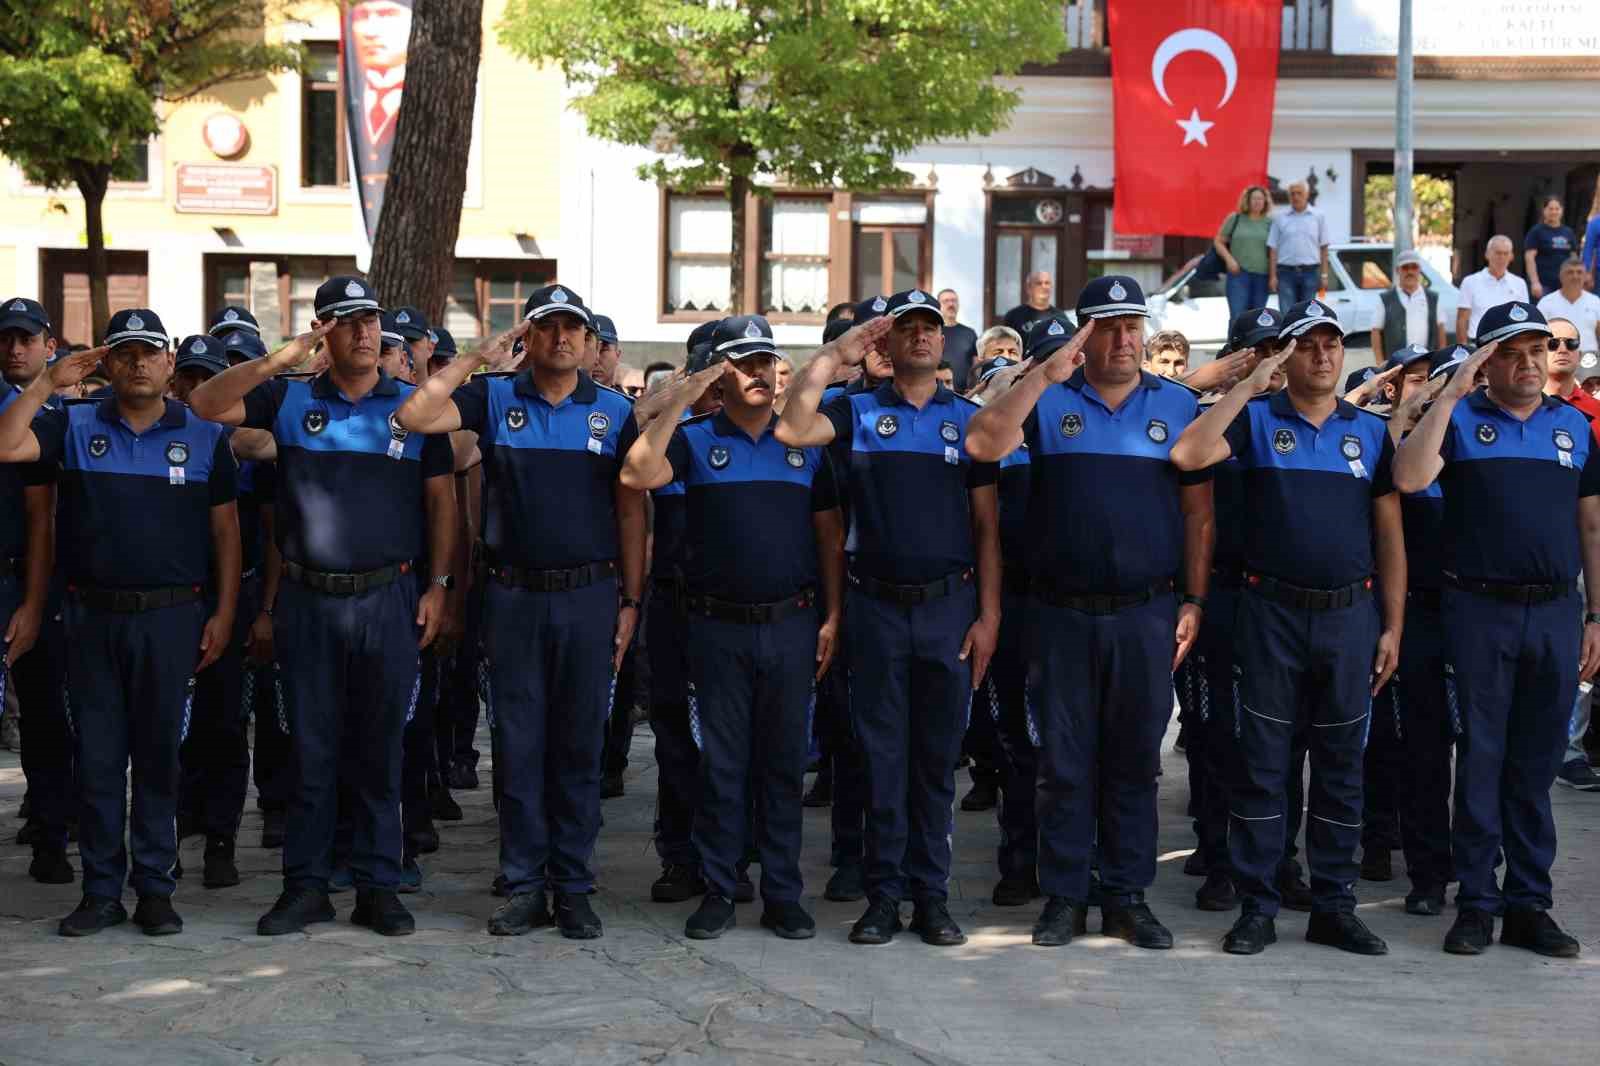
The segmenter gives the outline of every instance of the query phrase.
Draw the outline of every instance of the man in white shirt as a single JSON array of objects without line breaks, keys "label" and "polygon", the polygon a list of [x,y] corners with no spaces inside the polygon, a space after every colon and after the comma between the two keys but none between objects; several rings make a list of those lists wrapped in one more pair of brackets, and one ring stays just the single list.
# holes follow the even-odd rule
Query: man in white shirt
[{"label": "man in white shirt", "polygon": [[1578,330],[1580,352],[1600,352],[1600,297],[1584,289],[1585,273],[1581,258],[1575,255],[1563,262],[1560,271],[1560,288],[1545,295],[1538,303],[1538,308],[1547,319],[1560,318],[1571,321]]},{"label": "man in white shirt", "polygon": [[1394,289],[1381,294],[1381,315],[1371,329],[1372,349],[1376,356],[1414,345],[1426,350],[1441,348],[1445,345],[1444,320],[1439,311],[1437,294],[1429,290],[1423,283],[1422,258],[1415,250],[1399,253],[1395,261],[1397,279]]},{"label": "man in white shirt", "polygon": [[1492,307],[1514,301],[1529,302],[1528,287],[1523,279],[1507,272],[1515,251],[1511,239],[1503,234],[1491,237],[1485,249],[1486,268],[1465,278],[1460,285],[1456,327],[1456,342],[1465,344],[1475,336],[1479,321],[1485,311]]}]

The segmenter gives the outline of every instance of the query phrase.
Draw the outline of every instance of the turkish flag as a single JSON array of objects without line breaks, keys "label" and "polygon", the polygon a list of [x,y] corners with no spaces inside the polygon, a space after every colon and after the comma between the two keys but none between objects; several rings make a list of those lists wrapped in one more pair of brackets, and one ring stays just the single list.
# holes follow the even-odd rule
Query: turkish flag
[{"label": "turkish flag", "polygon": [[1115,141],[1114,229],[1119,233],[1213,236],[1247,184],[1265,184],[1283,11],[1283,0],[1173,0],[1155,5],[1145,0],[1109,0],[1107,11],[1112,70]]}]

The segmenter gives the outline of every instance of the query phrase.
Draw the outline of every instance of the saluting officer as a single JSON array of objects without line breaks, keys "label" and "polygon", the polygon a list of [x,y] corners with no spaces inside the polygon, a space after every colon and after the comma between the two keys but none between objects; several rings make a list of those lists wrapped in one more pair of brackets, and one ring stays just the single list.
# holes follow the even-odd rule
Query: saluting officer
[{"label": "saluting officer", "polygon": [[[936,299],[918,288],[890,296],[883,316],[856,327],[815,356],[785,408],[777,433],[780,442],[799,449],[836,443],[836,466],[848,468],[850,585],[847,597],[852,721],[864,755],[868,790],[865,849],[868,907],[849,934],[854,943],[884,944],[900,930],[899,903],[908,892],[914,901],[913,929],[928,944],[944,946],[966,942],[947,905],[955,769],[974,690],[983,678],[994,650],[1000,618],[1000,557],[995,464],[974,462],[964,445],[968,422],[979,407],[938,384],[935,374],[941,358],[943,321]],[[894,379],[868,391],[837,396],[819,411],[820,398],[840,365],[860,363],[885,335]]]},{"label": "saluting officer", "polygon": [[[337,916],[327,896],[342,787],[353,802],[350,868],[358,896],[350,920],[387,936],[413,933],[414,921],[397,896],[402,862],[401,781],[403,732],[419,690],[419,650],[432,642],[441,624],[453,550],[452,459],[448,439],[407,432],[395,415],[411,389],[378,368],[381,306],[365,280],[341,275],[321,285],[314,296],[315,327],[267,357],[243,362],[197,387],[189,399],[197,414],[231,425],[270,430],[277,442],[279,475],[275,531],[285,577],[274,606],[274,634],[285,692],[294,771],[283,859],[284,891],[256,928],[260,935],[283,935]],[[297,366],[319,340],[326,344],[330,366],[309,381],[274,376]],[[420,568],[425,556],[431,577],[424,592]]]},{"label": "saluting officer", "polygon": [[[61,359],[0,413],[0,461],[61,463],[58,544],[67,583],[68,686],[76,729],[80,792],[79,842],[84,871],[83,900],[58,926],[62,936],[88,936],[128,918],[120,900],[129,857],[125,848],[127,768],[132,761],[131,882],[140,900],[132,919],[150,936],[178,933],[183,925],[173,906],[180,745],[188,729],[195,675],[215,663],[230,641],[239,585],[239,537],[235,504],[235,462],[222,427],[201,420],[165,394],[175,366],[169,339],[155,312],[139,307],[112,315],[104,346]],[[55,390],[76,384],[89,374],[102,355],[114,394],[98,402],[42,411],[29,428],[28,420]],[[207,616],[205,589],[215,580],[216,609]]]},{"label": "saluting officer", "polygon": [[[1419,492],[1438,480],[1443,494],[1443,598],[1445,679],[1458,729],[1452,847],[1459,884],[1456,920],[1445,939],[1444,951],[1478,955],[1492,943],[1495,917],[1502,917],[1501,941],[1549,956],[1575,957],[1581,946],[1547,914],[1553,903],[1550,869],[1557,843],[1549,796],[1567,740],[1566,730],[1575,687],[1600,669],[1600,581],[1588,581],[1588,606],[1579,634],[1576,581],[1580,571],[1600,575],[1600,459],[1583,413],[1544,393],[1549,325],[1532,303],[1510,302],[1487,309],[1478,325],[1479,349],[1459,368],[1399,451],[1394,474],[1402,491]],[[1495,872],[1502,852],[1507,866],[1502,887]],[[1480,368],[1488,380],[1483,390],[1472,387]]]},{"label": "saluting officer", "polygon": [[[1087,284],[1077,300],[1078,331],[1062,312],[1037,320],[1028,332],[1027,353],[1036,368],[972,419],[967,447],[977,460],[997,459],[1025,442],[1030,456],[1030,553],[1032,659],[1029,684],[1039,732],[1039,877],[1047,902],[1033,932],[1033,943],[1058,947],[1084,931],[1092,849],[1099,843],[1103,932],[1145,948],[1170,949],[1174,940],[1143,900],[1156,872],[1157,794],[1161,743],[1172,708],[1172,674],[1198,637],[1213,541],[1211,490],[1206,472],[1179,474],[1168,457],[1174,442],[1198,414],[1194,391],[1141,369],[1146,308],[1141,288],[1131,276],[1106,275]],[[1184,593],[1180,606],[1173,581],[1181,574]]]},{"label": "saluting officer", "polygon": [[[1355,854],[1360,835],[1362,758],[1373,699],[1396,668],[1404,613],[1405,559],[1399,501],[1390,477],[1393,449],[1384,420],[1339,398],[1344,336],[1333,310],[1315,299],[1291,307],[1278,334],[1286,348],[1265,360],[1186,430],[1171,454],[1181,469],[1200,470],[1237,455],[1244,469],[1246,510],[1245,577],[1235,627],[1239,777],[1233,782],[1229,847],[1243,913],[1223,941],[1226,952],[1254,955],[1276,940],[1275,917],[1281,900],[1274,876],[1285,849],[1285,786],[1295,728],[1308,721],[1312,770],[1307,849],[1315,898],[1305,939],[1367,956],[1386,953],[1388,948],[1354,913]],[[1257,397],[1281,364],[1287,371],[1284,391]],[[1372,606],[1375,561],[1382,598],[1382,620]]]},{"label": "saluting officer", "polygon": [[603,930],[586,897],[595,889],[590,861],[599,829],[602,750],[615,673],[637,625],[644,566],[644,506],[642,494],[616,484],[617,469],[636,432],[629,398],[595,383],[581,368],[590,314],[577,294],[558,284],[533,291],[524,309],[525,324],[499,338],[496,354],[524,336],[531,366],[512,377],[467,377],[489,357],[483,351],[460,357],[432,378],[401,408],[400,425],[435,434],[464,429],[477,433],[485,468],[484,534],[489,571],[483,628],[484,652],[501,779],[501,867],[509,897],[488,920],[492,935],[521,935],[552,922],[545,889],[556,889],[555,922],[565,938],[598,938]]},{"label": "saluting officer", "polygon": [[699,802],[693,835],[708,887],[701,905],[685,926],[692,939],[716,939],[735,924],[734,896],[746,839],[753,837],[761,858],[762,925],[786,940],[813,937],[815,923],[800,902],[803,888],[800,872],[803,779],[808,749],[813,684],[828,669],[836,646],[843,588],[843,529],[828,461],[821,447],[786,447],[773,436],[777,353],[767,321],[759,316],[736,316],[719,322],[710,344],[723,361],[677,385],[674,407],[697,398],[716,381],[721,384],[722,410],[682,423],[660,416],[646,428],[627,456],[620,478],[626,486],[650,490],[675,481],[684,485],[686,530],[682,560],[691,696],[691,726],[702,753]]}]

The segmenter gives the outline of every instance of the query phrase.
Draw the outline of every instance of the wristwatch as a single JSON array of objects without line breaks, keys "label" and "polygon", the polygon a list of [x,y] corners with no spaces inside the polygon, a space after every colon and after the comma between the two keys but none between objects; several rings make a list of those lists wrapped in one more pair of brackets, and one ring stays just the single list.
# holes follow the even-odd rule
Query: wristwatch
[{"label": "wristwatch", "polygon": [[1591,611],[1586,613],[1585,618],[1585,624],[1600,624],[1600,612]]},{"label": "wristwatch", "polygon": [[1181,597],[1181,603],[1184,605],[1193,605],[1204,611],[1206,601],[1204,597],[1186,594]]},{"label": "wristwatch", "polygon": [[641,600],[634,597],[624,595],[619,598],[619,609],[624,609],[629,608],[640,609],[642,606]]},{"label": "wristwatch", "polygon": [[431,580],[433,584],[447,591],[452,590],[455,586],[455,582],[452,575],[447,574],[434,576]]}]

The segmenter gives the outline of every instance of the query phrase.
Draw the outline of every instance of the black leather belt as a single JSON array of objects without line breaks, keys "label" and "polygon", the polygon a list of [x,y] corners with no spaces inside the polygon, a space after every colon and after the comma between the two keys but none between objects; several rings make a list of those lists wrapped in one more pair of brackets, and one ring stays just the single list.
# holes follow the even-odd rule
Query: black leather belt
[{"label": "black leather belt", "polygon": [[299,584],[330,595],[341,596],[353,596],[388,585],[413,570],[414,564],[409,561],[391,565],[380,569],[358,573],[340,573],[311,570],[289,559],[283,559],[283,575]]},{"label": "black leather belt", "polygon": [[491,564],[488,569],[489,575],[506,587],[519,588],[542,592],[554,592],[574,590],[588,586],[599,580],[615,575],[617,568],[616,561],[608,560],[585,564],[571,569],[549,570],[535,570],[500,564]]},{"label": "black leather belt", "polygon": [[1446,571],[1444,577],[1445,581],[1457,589],[1505,602],[1526,605],[1537,605],[1560,599],[1574,593],[1577,586],[1572,582],[1549,584],[1523,585],[1467,579]]},{"label": "black leather belt", "polygon": [[907,585],[893,584],[853,572],[848,575],[850,583],[860,591],[873,598],[902,606],[915,606],[948,596],[971,583],[976,575],[971,567],[929,583],[921,585]]},{"label": "black leather belt", "polygon": [[687,613],[721,621],[744,624],[765,624],[779,621],[796,613],[813,609],[816,603],[815,589],[808,589],[784,600],[768,603],[750,604],[719,600],[708,596],[686,595],[684,602]]},{"label": "black leather belt", "polygon": [[137,590],[88,587],[68,585],[68,593],[90,608],[118,613],[138,613],[198,601],[203,595],[203,586],[179,586]]},{"label": "black leather belt", "polygon": [[1242,569],[1231,568],[1212,568],[1211,573],[1211,587],[1240,588],[1244,586],[1244,576]]},{"label": "black leather belt", "polygon": [[1409,605],[1436,612],[1440,611],[1442,606],[1442,590],[1437,587],[1412,586],[1408,590],[1407,597]]},{"label": "black leather belt", "polygon": [[1371,595],[1373,580],[1369,577],[1345,586],[1331,589],[1306,588],[1290,584],[1266,575],[1245,572],[1245,587],[1267,598],[1284,605],[1300,609],[1319,611],[1345,608]]},{"label": "black leather belt", "polygon": [[1157,595],[1170,592],[1173,588],[1173,581],[1169,578],[1164,578],[1139,591],[1128,593],[1086,593],[1062,589],[1042,579],[1034,582],[1031,593],[1041,601],[1053,607],[1066,608],[1093,615],[1105,615],[1148,603]]}]

